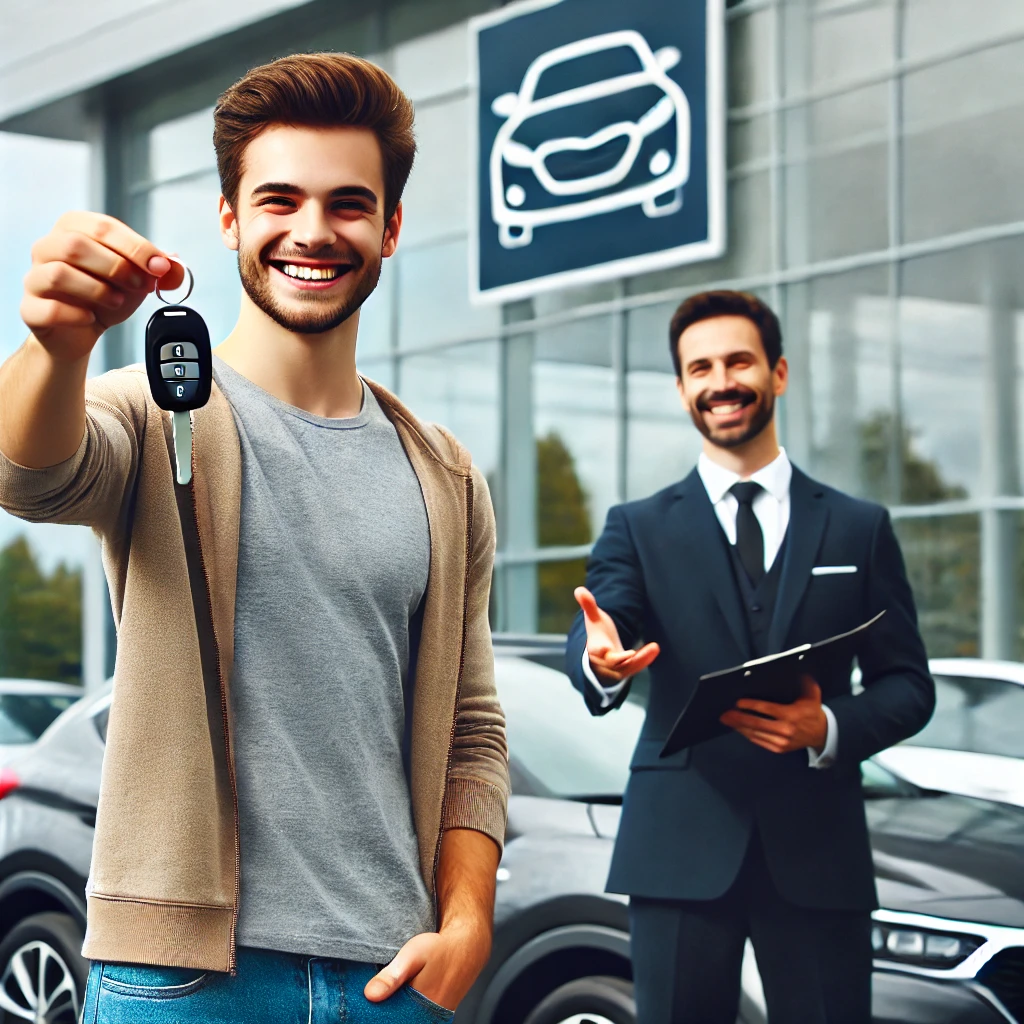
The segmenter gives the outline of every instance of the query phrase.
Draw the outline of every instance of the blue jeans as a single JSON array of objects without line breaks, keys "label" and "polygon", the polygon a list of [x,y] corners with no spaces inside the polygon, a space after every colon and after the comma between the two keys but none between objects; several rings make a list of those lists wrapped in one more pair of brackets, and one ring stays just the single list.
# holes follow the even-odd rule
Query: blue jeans
[{"label": "blue jeans", "polygon": [[366,984],[379,970],[374,965],[342,960],[297,955],[243,947],[238,949],[236,974],[176,968],[94,962],[90,969],[81,1024],[294,1024],[449,1024],[454,1013],[434,1003],[407,985],[380,1004],[368,1001],[362,993]]}]

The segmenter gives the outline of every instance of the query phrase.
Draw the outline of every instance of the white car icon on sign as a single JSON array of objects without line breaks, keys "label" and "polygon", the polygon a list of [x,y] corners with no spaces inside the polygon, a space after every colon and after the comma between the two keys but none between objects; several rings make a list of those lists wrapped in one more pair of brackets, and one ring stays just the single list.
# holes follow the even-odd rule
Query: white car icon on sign
[{"label": "white car icon on sign", "polygon": [[[506,120],[496,135],[489,162],[492,216],[499,229],[499,242],[507,249],[531,244],[535,227],[579,220],[639,205],[650,218],[673,214],[682,207],[682,189],[690,174],[690,107],[682,88],[666,74],[681,58],[678,48],[668,46],[654,52],[639,31],[624,30],[591,37],[547,51],[530,63],[518,92],[500,95],[490,106],[495,115]],[[608,107],[608,123],[584,137],[568,135],[543,138],[547,116],[561,112],[601,119],[599,103]],[[572,85],[572,61],[582,73],[593,69],[579,60],[601,55],[628,64],[634,70],[611,76]],[[622,119],[621,112],[630,95],[643,100],[644,108],[638,116]],[[571,86],[542,96],[538,86],[544,74]],[[532,128],[541,141],[523,141]]]}]

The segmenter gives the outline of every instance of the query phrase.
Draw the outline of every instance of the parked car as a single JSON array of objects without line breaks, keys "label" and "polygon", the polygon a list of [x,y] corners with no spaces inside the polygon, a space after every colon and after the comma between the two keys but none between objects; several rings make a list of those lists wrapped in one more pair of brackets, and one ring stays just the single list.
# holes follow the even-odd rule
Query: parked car
[{"label": "parked car", "polygon": [[[492,958],[456,1016],[464,1024],[558,1024],[569,1020],[635,1024],[626,899],[603,892],[630,756],[644,714],[641,704],[629,702],[612,715],[594,720],[560,671],[561,642],[515,639],[499,643],[495,674],[508,721],[513,788],[506,848],[499,868]],[[1024,810],[998,803],[924,791],[871,761],[862,773],[882,908],[875,916],[874,1024],[921,1024],[952,1020],[965,1024],[1024,1021]],[[45,960],[43,999],[52,1007],[45,1024],[71,1024],[77,1013],[86,970],[78,952],[84,927],[84,884],[89,860],[109,697],[108,691],[72,707],[14,767],[19,782],[0,803],[0,1012],[26,1019],[19,978],[34,984],[41,959]],[[748,949],[739,1024],[765,1024],[764,1003],[754,958]]]},{"label": "parked car", "polygon": [[518,91],[497,97],[492,104],[493,113],[504,120],[493,144],[489,164],[492,216],[499,229],[499,243],[507,249],[531,244],[535,227],[585,218],[637,206],[650,218],[673,214],[682,207],[682,189],[690,173],[690,106],[682,89],[667,73],[682,58],[678,49],[667,45],[656,52],[638,31],[613,32],[572,42],[541,54],[528,67]]},{"label": "parked car", "polygon": [[57,717],[81,696],[83,692],[80,686],[57,682],[0,678],[0,766],[19,752],[23,746],[34,743]]},{"label": "parked car", "polygon": [[926,727],[914,737],[878,755],[880,762],[920,787],[1016,804],[1024,808],[1024,663],[976,659],[932,659],[930,667],[936,683],[937,702],[934,715]]}]

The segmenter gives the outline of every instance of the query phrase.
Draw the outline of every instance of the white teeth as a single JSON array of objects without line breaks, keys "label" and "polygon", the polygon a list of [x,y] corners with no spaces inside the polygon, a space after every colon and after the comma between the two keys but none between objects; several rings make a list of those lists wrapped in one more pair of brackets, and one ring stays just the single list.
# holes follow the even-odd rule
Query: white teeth
[{"label": "white teeth", "polygon": [[335,267],[315,268],[307,266],[289,264],[285,264],[280,267],[286,275],[294,278],[306,280],[334,280],[339,274],[339,269]]},{"label": "white teeth", "polygon": [[721,416],[730,415],[740,410],[742,406],[741,402],[724,406],[717,406],[712,410],[713,414]]}]

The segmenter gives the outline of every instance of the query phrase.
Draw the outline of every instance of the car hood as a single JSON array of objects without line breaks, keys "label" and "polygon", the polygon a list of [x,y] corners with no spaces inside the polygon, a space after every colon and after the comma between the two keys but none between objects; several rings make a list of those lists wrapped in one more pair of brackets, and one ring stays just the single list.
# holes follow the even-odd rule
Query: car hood
[{"label": "car hood", "polygon": [[1015,927],[1024,927],[1024,871],[1020,870],[1024,851],[1024,809],[950,794],[867,801],[867,810],[880,902],[888,909]]}]

